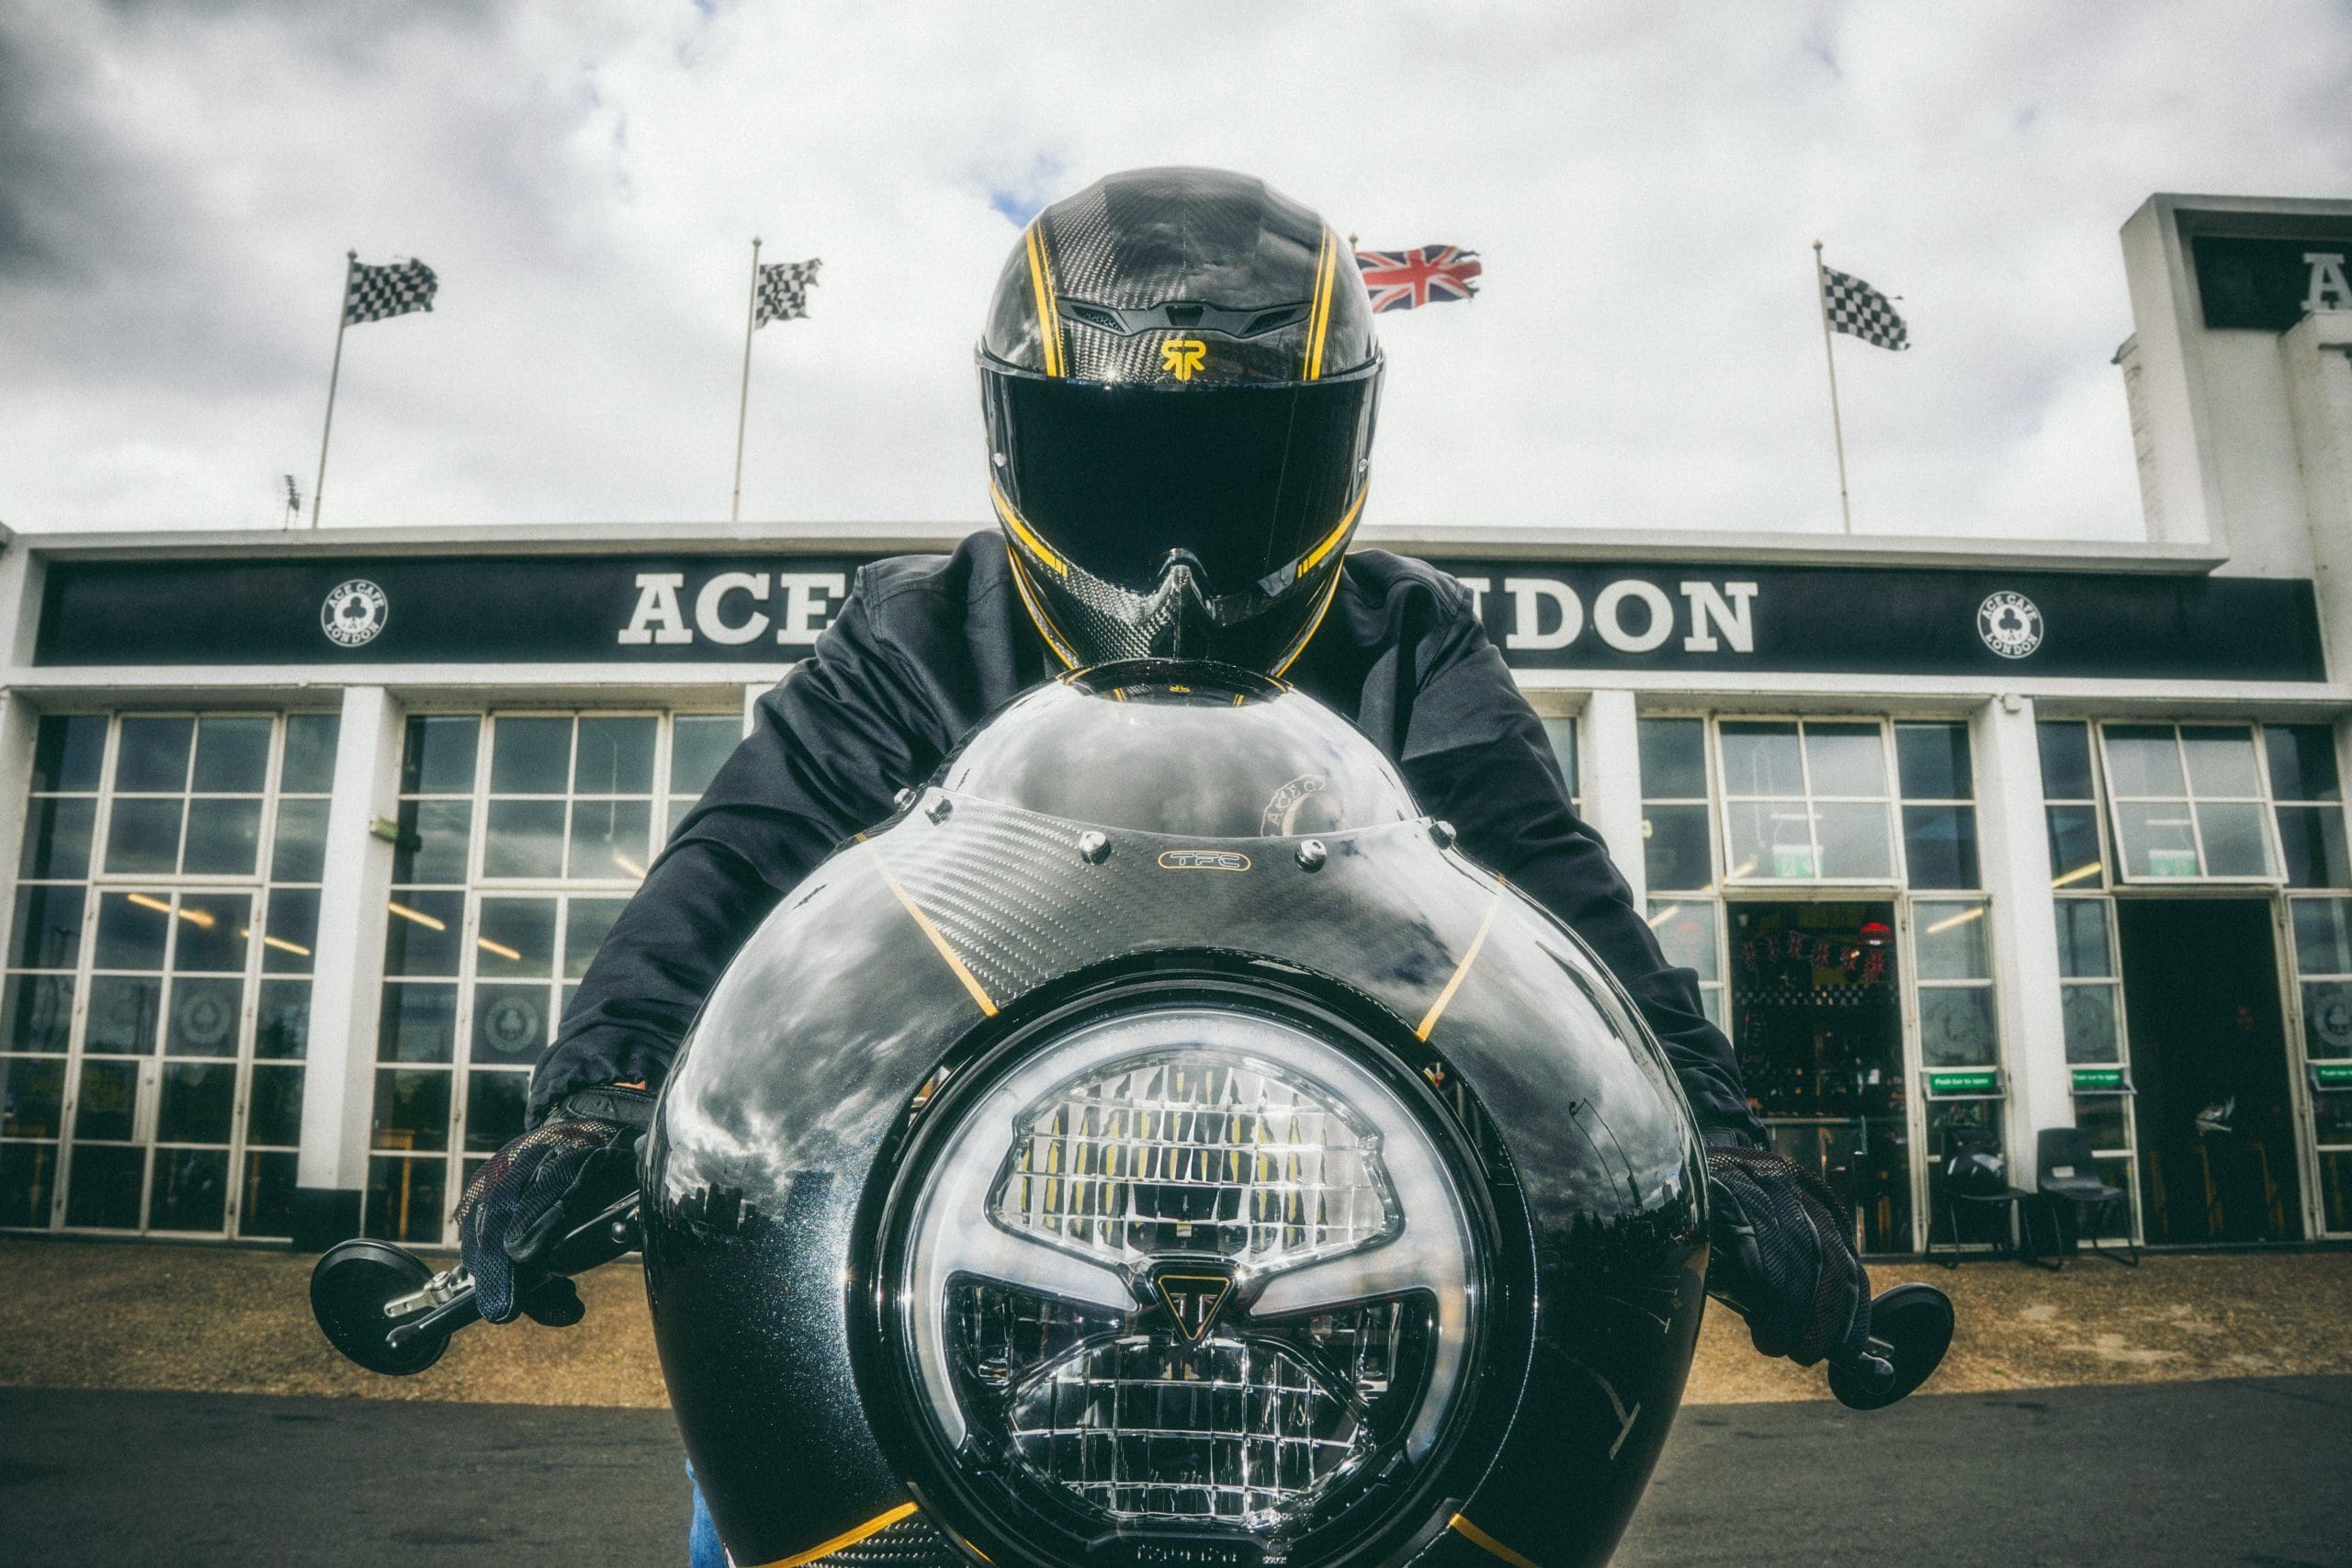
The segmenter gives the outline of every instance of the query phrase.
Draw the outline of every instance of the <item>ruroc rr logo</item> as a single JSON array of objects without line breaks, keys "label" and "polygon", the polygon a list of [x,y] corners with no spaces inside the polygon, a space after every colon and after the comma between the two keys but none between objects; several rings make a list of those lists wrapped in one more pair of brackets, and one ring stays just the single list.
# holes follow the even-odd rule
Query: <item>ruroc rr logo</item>
[{"label": "ruroc rr logo", "polygon": [[1187,381],[1203,367],[1206,350],[1206,344],[1201,339],[1179,337],[1164,340],[1160,345],[1164,367],[1180,381]]}]

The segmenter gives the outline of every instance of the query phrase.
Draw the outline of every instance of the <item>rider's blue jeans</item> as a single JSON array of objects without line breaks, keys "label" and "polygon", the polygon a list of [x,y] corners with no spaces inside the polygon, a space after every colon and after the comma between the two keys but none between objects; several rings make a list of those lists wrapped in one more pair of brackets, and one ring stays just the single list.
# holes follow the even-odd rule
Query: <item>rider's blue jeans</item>
[{"label": "rider's blue jeans", "polygon": [[688,1466],[687,1473],[694,1490],[692,1520],[689,1545],[689,1568],[729,1568],[729,1559],[722,1546],[697,1483],[694,1483],[692,1468]]}]

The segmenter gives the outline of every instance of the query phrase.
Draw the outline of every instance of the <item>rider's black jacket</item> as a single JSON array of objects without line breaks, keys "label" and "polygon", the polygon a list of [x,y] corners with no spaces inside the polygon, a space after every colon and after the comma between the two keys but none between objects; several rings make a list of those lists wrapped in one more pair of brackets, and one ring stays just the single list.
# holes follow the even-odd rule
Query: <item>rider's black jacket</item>
[{"label": "rider's black jacket", "polygon": [[[921,783],[982,717],[1057,669],[1019,601],[1001,539],[975,534],[951,554],[901,557],[868,565],[812,655],[758,701],[752,730],[682,825],[600,948],[532,1084],[531,1121],[578,1087],[662,1078],[695,1013],[738,948],[779,900],[842,840],[890,813],[897,791]],[[1597,836],[1573,812],[1542,727],[1482,629],[1469,594],[1450,578],[1419,562],[1369,549],[1351,554],[1329,613],[1285,678],[1354,722],[1397,763],[1424,808],[1456,826],[1461,849],[1543,903],[1580,934],[1633,995],[1664,1045],[1702,1124],[1756,1130],[1727,1039],[1703,1017],[1692,971],[1670,966]]]}]

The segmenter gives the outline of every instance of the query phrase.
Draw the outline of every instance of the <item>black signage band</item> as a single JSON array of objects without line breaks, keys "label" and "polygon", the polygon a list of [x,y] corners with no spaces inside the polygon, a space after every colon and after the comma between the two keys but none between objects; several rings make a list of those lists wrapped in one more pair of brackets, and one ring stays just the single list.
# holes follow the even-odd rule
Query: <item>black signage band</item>
[{"label": "black signage band", "polygon": [[2307,313],[2323,310],[2352,310],[2352,274],[2347,274],[2347,260],[2352,258],[2352,230],[2333,237],[2309,240],[2288,240],[2222,235],[2197,235],[2190,242],[2205,327],[2218,329],[2256,329],[2280,333],[2293,326]]},{"label": "black signage band", "polygon": [[[2315,598],[2309,581],[1987,570],[1438,560],[1476,595],[1486,629],[1510,665],[1530,670],[2023,676],[2312,682],[2326,679]],[[47,571],[35,661],[45,666],[168,666],[738,662],[772,665],[802,658],[840,608],[864,557],[375,557],[336,560],[57,561]]]}]

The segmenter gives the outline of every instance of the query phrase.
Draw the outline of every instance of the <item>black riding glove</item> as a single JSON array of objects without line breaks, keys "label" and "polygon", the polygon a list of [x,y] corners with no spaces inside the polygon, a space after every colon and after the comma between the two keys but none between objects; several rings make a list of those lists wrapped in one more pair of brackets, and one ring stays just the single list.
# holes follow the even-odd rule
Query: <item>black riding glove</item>
[{"label": "black riding glove", "polygon": [[563,1099],[547,1122],[506,1145],[475,1175],[456,1212],[462,1254],[484,1320],[503,1325],[521,1312],[546,1325],[564,1327],[579,1321],[584,1311],[570,1280],[554,1273],[549,1261],[559,1243],[638,1184],[636,1143],[650,1122],[653,1096],[644,1090],[613,1088],[578,1091]]},{"label": "black riding glove", "polygon": [[1768,1150],[1721,1143],[1707,1151],[1712,1248],[1705,1288],[1746,1318],[1757,1350],[1809,1367],[1825,1359],[1849,1362],[1863,1350],[1869,1338],[1871,1297],[1867,1275],[1851,1245],[1851,1213],[1816,1175]]}]

